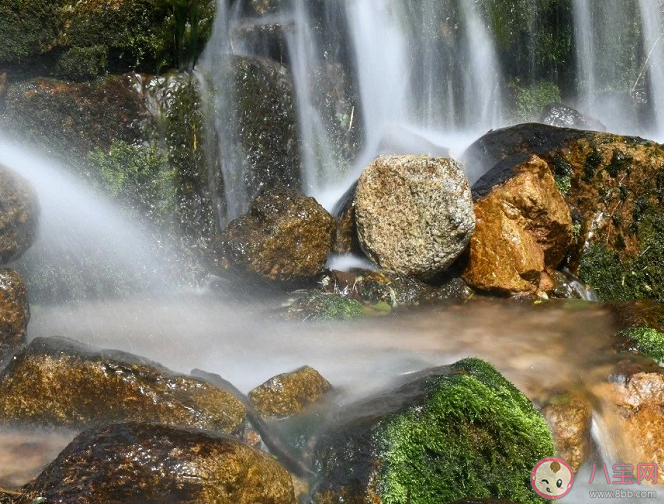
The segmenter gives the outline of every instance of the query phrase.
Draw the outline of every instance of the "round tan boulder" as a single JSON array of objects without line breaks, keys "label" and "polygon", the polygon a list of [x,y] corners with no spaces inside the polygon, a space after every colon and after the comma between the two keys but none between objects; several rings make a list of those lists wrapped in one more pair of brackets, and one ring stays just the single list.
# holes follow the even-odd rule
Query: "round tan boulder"
[{"label": "round tan boulder", "polygon": [[7,263],[19,258],[32,244],[36,235],[39,209],[36,194],[29,182],[8,168],[0,165],[0,263]]},{"label": "round tan boulder", "polygon": [[355,198],[355,208],[358,236],[363,250],[376,263],[385,269],[426,279],[446,269],[465,249],[475,228],[475,218],[470,187],[460,165],[452,159],[407,155],[403,156],[380,156],[365,169],[359,180]]},{"label": "round tan boulder", "polygon": [[296,504],[290,474],[267,454],[254,449],[230,437],[192,429],[183,429],[148,423],[121,423],[88,430],[79,435],[35,480],[24,487],[25,494],[17,500],[17,504],[31,503],[41,497],[47,502],[73,502],[84,504],[164,503],[168,502],[206,504]]}]

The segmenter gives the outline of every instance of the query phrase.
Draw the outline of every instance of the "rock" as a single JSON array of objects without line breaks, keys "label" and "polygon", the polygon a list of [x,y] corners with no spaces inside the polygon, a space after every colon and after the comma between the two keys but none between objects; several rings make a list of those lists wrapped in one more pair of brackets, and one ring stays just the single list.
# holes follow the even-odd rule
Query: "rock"
[{"label": "rock", "polygon": [[301,411],[307,406],[317,401],[332,388],[331,384],[321,376],[319,372],[307,365],[292,372],[278,375],[250,391],[248,396],[255,409],[264,417],[286,417],[291,416]]},{"label": "rock", "polygon": [[231,222],[226,230],[217,239],[220,254],[228,260],[231,266],[261,279],[281,282],[289,284],[305,282],[312,279],[322,272],[331,248],[335,224],[333,217],[324,210],[313,198],[306,197],[294,190],[286,189],[267,193],[256,198],[247,214]]},{"label": "rock", "polygon": [[336,220],[336,231],[332,251],[337,254],[346,254],[351,253],[364,256],[359,241],[357,231],[357,226],[355,216],[355,194],[357,187],[357,183],[354,183],[342,196],[335,206],[332,213]]},{"label": "rock", "polygon": [[392,307],[439,303],[446,301],[463,301],[472,297],[473,292],[462,279],[456,278],[451,280],[439,287],[430,285],[413,278],[385,271],[354,270],[350,272],[331,270],[322,276],[319,283],[324,291],[357,300],[367,304],[386,303]]},{"label": "rock", "polygon": [[315,291],[308,291],[303,293],[293,301],[284,314],[285,319],[305,321],[318,321],[349,320],[361,318],[365,316],[365,311],[363,305],[355,299],[349,299],[334,293],[330,293]]},{"label": "rock", "polygon": [[430,504],[469,499],[498,498],[523,503],[541,502],[529,485],[530,472],[537,461],[554,453],[553,442],[545,421],[524,396],[488,364],[478,359],[465,359],[451,366],[426,371],[414,377],[395,389],[386,391],[369,400],[341,409],[319,436],[314,452],[321,466],[321,476],[314,500],[319,503],[346,502],[360,503],[407,502]]},{"label": "rock", "polygon": [[631,326],[620,331],[617,335],[618,343],[622,349],[636,352],[653,359],[661,365],[664,365],[664,332],[651,327],[641,326]]},{"label": "rock", "polygon": [[567,462],[575,473],[588,458],[591,452],[591,435],[592,407],[586,399],[578,396],[563,395],[554,397],[543,410],[543,414],[551,428],[556,445],[558,455]]},{"label": "rock", "polygon": [[119,351],[98,351],[64,337],[35,338],[24,350],[18,352],[0,375],[0,423],[9,424],[79,428],[114,421],[139,421],[158,422],[174,426],[202,428],[217,432],[234,433],[244,424],[245,408],[233,395],[202,380],[176,374],[151,361]]},{"label": "rock", "polygon": [[477,221],[475,233],[471,239],[467,264],[462,276],[471,287],[484,291],[510,295],[536,292],[540,287],[543,272],[555,269],[562,261],[572,241],[572,221],[567,204],[557,189],[553,176],[546,162],[536,156],[529,157],[522,154],[499,163],[472,187]]},{"label": "rock", "polygon": [[574,242],[567,261],[570,271],[595,289],[601,301],[620,301],[648,298],[664,301],[664,244],[659,238],[664,232],[663,190],[664,184],[664,148],[659,144],[636,137],[628,137],[610,134],[527,124],[490,132],[472,145],[464,156],[467,162],[483,167],[520,152],[534,153],[548,162],[574,218]]},{"label": "rock", "polygon": [[559,103],[550,103],[543,108],[539,121],[544,124],[553,126],[579,129],[586,130],[607,131],[605,126],[599,121],[587,116],[572,108]]},{"label": "rock", "polygon": [[5,106],[5,102],[7,94],[7,87],[8,89],[7,80],[7,73],[0,73],[0,112],[4,111]]},{"label": "rock", "polygon": [[248,446],[231,437],[198,430],[145,423],[120,423],[87,430],[76,437],[40,475],[23,489],[25,493],[15,504],[29,504],[42,497],[47,502],[62,502],[124,504],[132,502],[150,504],[169,502],[205,504],[295,504],[293,485],[289,474],[266,454]]},{"label": "rock", "polygon": [[37,195],[29,182],[8,168],[0,165],[0,263],[6,263],[18,259],[32,244],[36,236],[38,223],[39,209]]},{"label": "rock", "polygon": [[[300,188],[300,147],[297,126],[294,91],[291,76],[286,68],[268,59],[235,56],[230,60],[233,68],[235,107],[233,123],[233,131],[216,132],[220,134],[236,135],[238,149],[236,159],[223,161],[240,163],[242,167],[241,191],[246,195],[246,201],[251,201],[264,191],[280,187],[296,189]],[[224,181],[227,185],[232,182]]]},{"label": "rock", "polygon": [[0,66],[9,63],[22,63],[28,61],[34,56],[41,54],[46,47],[51,47],[58,33],[58,12],[61,6],[59,2],[48,0],[32,0],[28,2],[3,2],[0,6]]},{"label": "rock", "polygon": [[359,241],[364,251],[373,261],[384,269],[407,275],[429,278],[446,269],[466,247],[475,228],[475,220],[469,184],[459,164],[452,160],[425,156],[381,156],[365,169],[359,180],[355,198],[355,210]]},{"label": "rock", "polygon": [[0,367],[10,355],[26,341],[26,330],[30,315],[26,286],[17,271],[9,269],[0,269]]}]

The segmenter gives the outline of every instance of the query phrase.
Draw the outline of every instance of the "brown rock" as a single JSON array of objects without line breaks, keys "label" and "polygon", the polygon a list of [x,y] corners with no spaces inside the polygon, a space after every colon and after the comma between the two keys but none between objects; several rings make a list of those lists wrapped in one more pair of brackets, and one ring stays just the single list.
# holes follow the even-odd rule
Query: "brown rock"
[{"label": "brown rock", "polygon": [[0,269],[0,364],[25,342],[26,330],[30,315],[26,286],[17,271],[10,269]]},{"label": "brown rock", "polygon": [[352,185],[341,198],[333,212],[336,219],[336,231],[333,245],[332,252],[339,254],[349,254],[347,253],[363,254],[358,238],[357,231],[357,226],[355,216],[355,194],[358,183]]},{"label": "brown rock", "polygon": [[355,211],[359,241],[364,251],[373,261],[384,269],[407,275],[429,278],[444,270],[464,251],[475,228],[475,220],[469,184],[459,164],[451,159],[404,155],[400,156],[381,156],[366,168],[359,179],[355,197]]},{"label": "brown rock", "polygon": [[317,401],[332,388],[331,384],[326,380],[313,368],[305,366],[290,373],[279,374],[252,390],[249,394],[249,399],[258,413],[265,417],[283,417],[290,416],[301,411],[307,406]]},{"label": "brown rock", "polygon": [[569,463],[575,473],[584,462],[585,462],[590,454],[591,447],[590,442],[590,434],[592,415],[592,409],[587,400],[575,396],[562,401],[555,401],[544,408],[543,413],[552,431],[558,454]]},{"label": "brown rock", "polygon": [[7,94],[7,74],[5,73],[0,73],[0,109],[1,111],[4,107],[5,101]]},{"label": "brown rock", "polygon": [[471,287],[481,290],[509,294],[536,292],[540,284],[542,272],[559,266],[572,239],[572,222],[568,206],[559,192],[547,163],[538,157],[517,156],[498,164],[473,187],[477,221],[476,230],[471,240],[468,262],[462,277]]},{"label": "brown rock", "polygon": [[81,504],[121,504],[132,503],[153,504],[170,502],[200,504],[295,504],[293,485],[289,474],[268,455],[247,446],[233,438],[202,431],[153,424],[128,423],[108,425],[83,432],[32,482],[24,488],[26,494],[17,500],[17,504],[30,504],[35,498],[42,497],[48,502],[75,502]]},{"label": "brown rock", "polygon": [[322,272],[331,248],[335,224],[332,216],[328,213],[312,198],[306,197],[294,190],[284,189],[259,196],[253,203],[249,213],[231,222],[226,230],[217,238],[221,255],[227,259],[231,266],[262,279],[283,282],[289,284],[311,280]]},{"label": "brown rock", "polygon": [[0,263],[6,263],[19,258],[33,243],[37,229],[39,210],[36,193],[27,180],[0,164]]},{"label": "brown rock", "polygon": [[176,374],[151,361],[118,351],[97,351],[67,338],[35,338],[27,347],[16,355],[0,375],[0,422],[11,424],[78,428],[114,421],[145,421],[185,427],[193,427],[228,433],[236,432],[244,423],[245,409],[241,402],[228,392],[220,389],[203,380]]}]

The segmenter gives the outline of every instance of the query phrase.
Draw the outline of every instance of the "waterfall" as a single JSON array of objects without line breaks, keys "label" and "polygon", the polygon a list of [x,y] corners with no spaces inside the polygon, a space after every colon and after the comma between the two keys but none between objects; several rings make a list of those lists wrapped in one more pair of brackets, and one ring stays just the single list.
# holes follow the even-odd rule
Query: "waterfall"
[{"label": "waterfall", "polygon": [[654,119],[653,135],[660,141],[664,141],[664,22],[663,7],[660,1],[654,0],[639,0],[639,7],[641,15],[643,29],[642,33],[646,60],[642,69],[647,69]]}]

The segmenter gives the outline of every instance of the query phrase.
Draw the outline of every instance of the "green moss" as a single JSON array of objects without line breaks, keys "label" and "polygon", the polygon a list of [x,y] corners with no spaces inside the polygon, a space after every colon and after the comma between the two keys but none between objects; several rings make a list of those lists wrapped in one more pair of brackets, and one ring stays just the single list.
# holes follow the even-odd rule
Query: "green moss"
[{"label": "green moss", "polygon": [[514,104],[513,105],[515,118],[522,122],[530,122],[538,119],[544,106],[550,103],[556,103],[561,101],[561,95],[559,87],[552,82],[546,81],[541,81],[528,86],[522,87],[514,81],[509,86],[512,92]]},{"label": "green moss", "polygon": [[40,54],[54,42],[59,28],[58,17],[61,0],[1,0],[0,5],[0,64],[7,63],[21,63],[36,55]]},{"label": "green moss", "polygon": [[601,154],[594,148],[588,155],[585,162],[584,167],[584,171],[583,180],[588,182],[594,177],[596,169],[599,167],[602,162]]},{"label": "green moss", "polygon": [[292,319],[316,321],[347,320],[355,319],[363,317],[365,313],[363,305],[358,301],[333,294],[329,294],[313,291],[298,299],[290,306],[285,314],[286,318]]},{"label": "green moss", "polygon": [[631,349],[656,360],[660,365],[664,365],[664,333],[649,327],[630,327],[620,332],[618,336],[627,340]]},{"label": "green moss", "polygon": [[487,363],[478,359],[465,359],[452,366],[452,374],[430,378],[427,383],[427,397],[422,406],[413,407],[387,420],[375,434],[378,445],[383,454],[380,472],[379,487],[382,502],[389,504],[403,503],[436,504],[455,501],[464,497],[483,498],[500,498],[522,503],[537,503],[541,502],[530,486],[528,477],[537,460],[554,454],[554,445],[545,420],[534,409],[527,398]]},{"label": "green moss", "polygon": [[105,47],[97,45],[83,48],[75,47],[65,52],[59,59],[54,70],[54,74],[60,78],[77,81],[82,81],[91,79],[104,73],[107,67],[107,51]]}]

